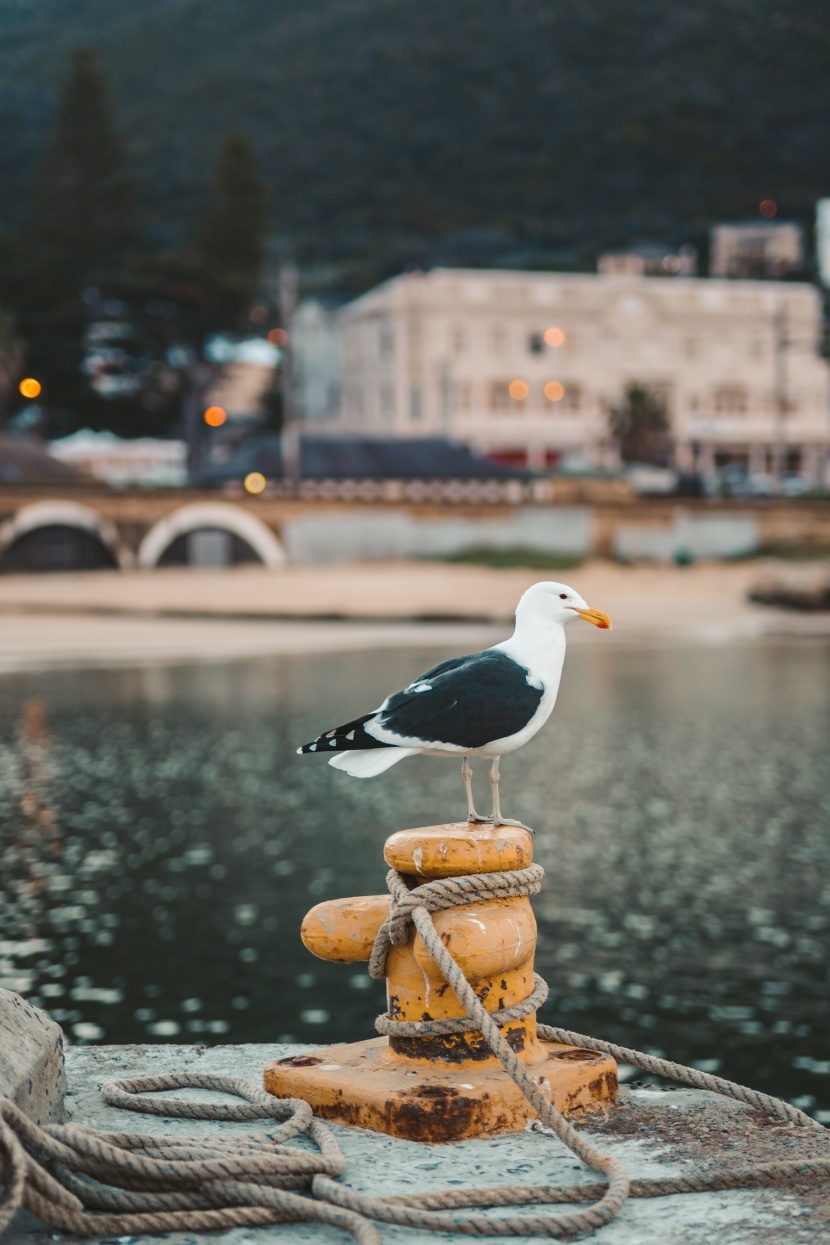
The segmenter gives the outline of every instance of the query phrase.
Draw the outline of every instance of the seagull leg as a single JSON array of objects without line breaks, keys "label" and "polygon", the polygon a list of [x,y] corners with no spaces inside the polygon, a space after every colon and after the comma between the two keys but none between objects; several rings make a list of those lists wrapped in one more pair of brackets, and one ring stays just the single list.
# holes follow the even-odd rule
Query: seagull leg
[{"label": "seagull leg", "polygon": [[500,810],[499,791],[499,757],[494,757],[491,763],[489,774],[493,803],[493,810],[490,820],[494,826],[503,825],[513,826],[527,830],[532,834],[533,830],[519,821],[503,817]]},{"label": "seagull leg", "polygon": [[468,810],[467,815],[468,823],[478,824],[486,822],[488,820],[478,815],[474,807],[472,789],[472,770],[469,762],[469,758],[465,755],[462,761],[461,771],[466,793]]}]

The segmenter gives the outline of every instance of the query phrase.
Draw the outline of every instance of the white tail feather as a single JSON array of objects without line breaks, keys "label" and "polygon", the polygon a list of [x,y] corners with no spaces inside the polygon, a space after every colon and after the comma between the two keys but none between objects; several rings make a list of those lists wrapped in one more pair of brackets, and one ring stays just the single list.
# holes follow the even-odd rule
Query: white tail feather
[{"label": "white tail feather", "polygon": [[339,753],[329,758],[330,765],[354,777],[369,778],[380,774],[404,758],[419,753],[418,749],[390,747],[386,748],[347,751]]}]

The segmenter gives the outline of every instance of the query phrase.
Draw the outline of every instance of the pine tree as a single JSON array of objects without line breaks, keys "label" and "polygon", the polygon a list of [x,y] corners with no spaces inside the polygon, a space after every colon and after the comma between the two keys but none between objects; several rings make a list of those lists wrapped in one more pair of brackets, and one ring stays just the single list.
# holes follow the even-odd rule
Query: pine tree
[{"label": "pine tree", "polygon": [[239,133],[226,137],[220,151],[209,199],[198,232],[197,247],[200,258],[210,274],[240,308],[254,296],[262,272],[269,224],[265,188],[256,154],[248,139]]},{"label": "pine tree", "polygon": [[15,389],[23,361],[23,349],[13,318],[9,312],[0,306],[0,429],[5,425],[8,406]]},{"label": "pine tree", "polygon": [[136,240],[133,184],[126,173],[124,150],[114,127],[112,108],[106,84],[93,52],[78,50],[73,55],[70,70],[59,101],[54,132],[37,186],[33,225],[30,236],[41,286],[53,291],[60,301],[77,295],[92,273],[115,269],[127,257]]}]

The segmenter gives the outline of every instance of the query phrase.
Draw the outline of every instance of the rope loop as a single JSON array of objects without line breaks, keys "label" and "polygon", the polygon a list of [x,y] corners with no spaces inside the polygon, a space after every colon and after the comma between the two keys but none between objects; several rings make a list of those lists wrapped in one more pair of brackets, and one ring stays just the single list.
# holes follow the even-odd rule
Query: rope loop
[{"label": "rope loop", "polygon": [[[478,1028],[471,1017],[422,1021],[403,1021],[394,1019],[387,1013],[383,1013],[375,1019],[376,1032],[385,1036],[416,1037],[434,1037],[474,1031]],[[542,977],[534,972],[534,989],[528,996],[511,1006],[487,1013],[500,1028],[537,1010],[546,1001],[549,991],[547,984]]]},{"label": "rope loop", "polygon": [[[261,1119],[283,1119],[288,1122],[269,1136],[285,1141],[308,1131],[313,1117],[312,1109],[306,1101],[298,1099],[280,1099],[238,1077],[223,1075],[184,1073],[158,1075],[107,1082],[101,1088],[102,1097],[110,1106],[142,1113],[180,1118],[243,1121]],[[203,1102],[143,1096],[171,1090],[195,1088],[232,1094],[245,1101],[232,1103]]]},{"label": "rope loop", "polygon": [[415,911],[419,908],[429,913],[489,900],[529,896],[537,894],[541,889],[544,871],[541,866],[534,864],[520,870],[476,874],[432,880],[410,889],[404,875],[392,868],[388,871],[386,881],[391,896],[390,915],[377,932],[369,962],[369,973],[375,980],[385,977],[386,959],[390,946],[404,946],[408,940]]}]

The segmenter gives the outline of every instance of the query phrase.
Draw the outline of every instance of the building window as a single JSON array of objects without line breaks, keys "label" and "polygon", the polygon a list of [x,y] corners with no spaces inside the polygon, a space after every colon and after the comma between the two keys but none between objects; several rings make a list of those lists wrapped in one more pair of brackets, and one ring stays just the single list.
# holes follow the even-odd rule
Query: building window
[{"label": "building window", "polygon": [[513,408],[515,405],[511,399],[509,390],[511,381],[494,381],[489,384],[488,399],[489,410],[507,410]]},{"label": "building window", "polygon": [[385,322],[380,324],[379,333],[379,352],[382,357],[388,357],[392,355],[394,351],[394,334],[391,325]]},{"label": "building window", "polygon": [[531,354],[544,354],[545,346],[544,334],[535,332],[529,335],[528,342],[528,349]]},{"label": "building window", "polygon": [[747,410],[747,393],[742,387],[730,386],[721,388],[715,391],[713,404],[715,412],[726,415],[744,415]]},{"label": "building window", "polygon": [[579,385],[569,383],[565,385],[565,392],[561,404],[564,409],[570,412],[577,412],[582,408],[583,400],[583,392]]},{"label": "building window", "polygon": [[450,337],[450,349],[452,354],[456,356],[462,355],[467,350],[467,337],[464,328],[460,325],[454,325],[451,330]]},{"label": "building window", "polygon": [[413,385],[410,389],[410,419],[416,421],[422,419],[422,397],[420,387]]},{"label": "building window", "polygon": [[327,413],[336,414],[340,399],[340,384],[336,381],[330,381],[327,388]]}]

